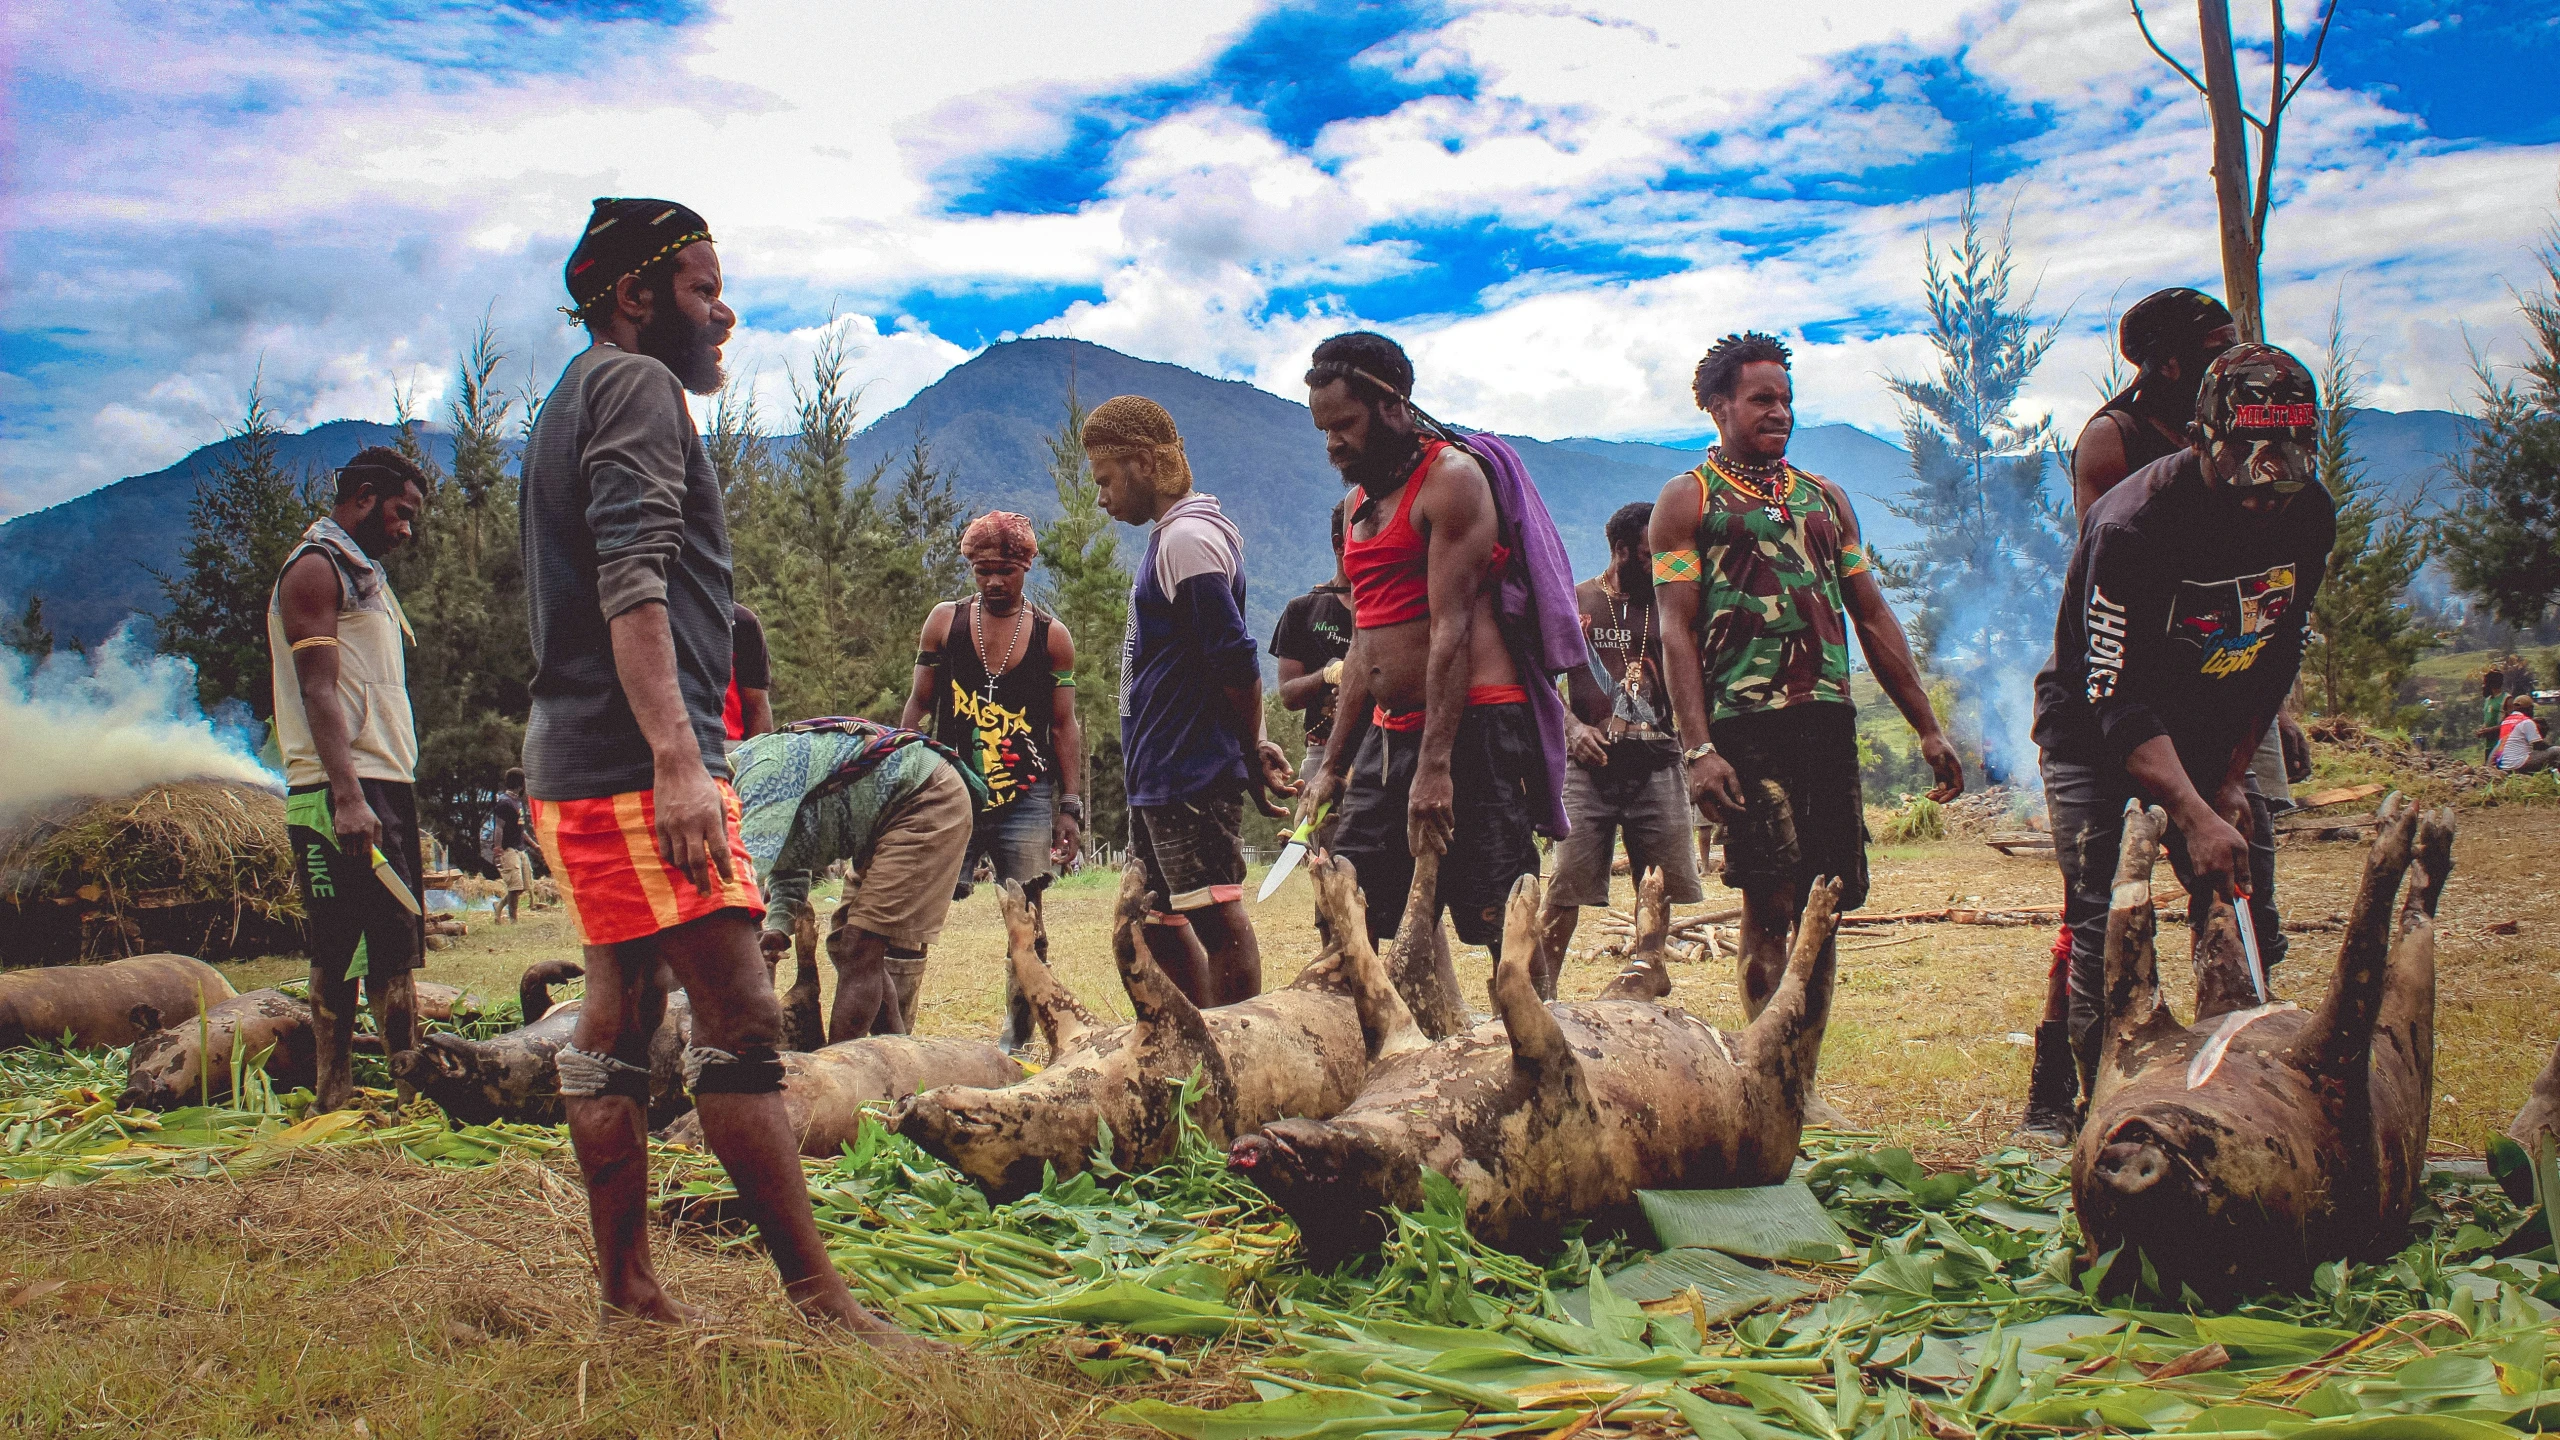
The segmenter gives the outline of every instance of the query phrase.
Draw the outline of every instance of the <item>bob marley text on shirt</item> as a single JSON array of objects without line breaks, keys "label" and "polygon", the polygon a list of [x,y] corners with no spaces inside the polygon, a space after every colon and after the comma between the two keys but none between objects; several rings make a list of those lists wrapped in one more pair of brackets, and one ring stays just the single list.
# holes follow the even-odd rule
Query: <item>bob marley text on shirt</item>
[{"label": "bob marley text on shirt", "polygon": [[2200,652],[2199,673],[2208,678],[2226,678],[2251,669],[2295,602],[2296,567],[2286,563],[2256,574],[2215,581],[2182,581],[2172,602],[2168,633],[2195,645]]},{"label": "bob marley text on shirt", "polygon": [[990,792],[989,809],[1008,804],[1045,775],[1049,767],[1047,759],[1039,752],[1027,708],[1006,706],[992,694],[971,691],[956,681],[948,681],[952,714],[969,725],[975,737],[967,758]]}]

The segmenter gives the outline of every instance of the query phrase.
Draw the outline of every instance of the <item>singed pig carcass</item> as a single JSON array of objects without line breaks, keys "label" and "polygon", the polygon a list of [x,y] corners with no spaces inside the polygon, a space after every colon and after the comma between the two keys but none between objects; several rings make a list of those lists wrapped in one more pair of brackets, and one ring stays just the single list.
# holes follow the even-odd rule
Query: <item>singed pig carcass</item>
[{"label": "singed pig carcass", "polygon": [[2193,1026],[2179,1024],[2160,994],[2150,876],[2167,821],[2162,809],[2128,811],[2107,935],[2097,1060],[2089,1112],[2073,1155],[2074,1203],[2093,1258],[2122,1248],[2113,1276],[2139,1274],[2136,1250],[2173,1295],[2182,1284],[2216,1305],[2270,1289],[2301,1289],[2326,1260],[2379,1258],[2402,1249],[2430,1131],[2435,983],[2432,918],[2451,867],[2452,812],[2421,815],[2399,795],[2383,805],[2328,990],[2315,1011],[2277,1002],[2257,1006],[2237,925],[2229,905],[2213,897],[2194,949],[2200,1011]]},{"label": "singed pig carcass", "polygon": [[[572,1040],[582,1000],[550,1004],[549,987],[583,975],[581,968],[567,961],[545,961],[528,968],[519,986],[523,1027],[480,1041],[449,1034],[429,1034],[413,1049],[390,1059],[394,1076],[435,1102],[458,1124],[483,1124],[501,1120],[548,1125],[566,1118],[558,1092],[557,1053]],[[684,991],[669,986],[664,1017],[650,1041],[651,1098],[648,1121],[653,1128],[670,1123],[692,1107],[681,1074],[681,1055],[690,1041],[690,1009]]]},{"label": "singed pig carcass", "polygon": [[2560,1044],[2556,1044],[2551,1058],[2533,1084],[2526,1101],[2515,1117],[2506,1133],[2531,1155],[2544,1145],[2560,1144]]},{"label": "singed pig carcass", "polygon": [[1813,885],[1785,975],[1766,1009],[1747,1028],[1727,1033],[1660,1001],[1670,992],[1664,952],[1668,920],[1658,876],[1647,882],[1631,963],[1594,1001],[1542,1003],[1534,984],[1543,884],[1524,876],[1510,897],[1503,951],[1490,988],[1495,1018],[1380,1062],[1355,1101],[1332,1117],[1274,1122],[1233,1142],[1229,1163],[1290,1213],[1313,1264],[1322,1267],[1379,1243],[1384,1207],[1420,1208],[1424,1171],[1436,1171],[1458,1185],[1472,1235],[1507,1249],[1546,1246],[1571,1221],[1619,1226],[1635,1218],[1637,1189],[1755,1186],[1784,1181],[1796,1156],[1833,991],[1836,880]]},{"label": "singed pig carcass", "polygon": [[95,965],[73,965],[0,972],[0,1049],[61,1040],[67,1035],[75,1046],[90,1047],[130,1045],[149,1031],[196,1016],[201,1010],[235,997],[234,987],[215,968],[193,957],[163,952]]},{"label": "singed pig carcass", "polygon": [[162,1110],[225,1099],[231,1096],[234,1053],[239,1053],[244,1069],[263,1053],[266,1078],[279,1092],[316,1083],[315,1040],[310,1006],[270,987],[238,995],[141,1035],[128,1054],[128,1084],[119,1101],[120,1107]]},{"label": "singed pig carcass", "polygon": [[[991,1040],[905,1035],[872,1035],[805,1052],[782,1052],[783,1092],[789,1122],[803,1156],[832,1157],[858,1138],[865,1107],[945,1086],[1004,1087],[1024,1078],[1024,1066]],[[666,1129],[664,1139],[706,1149],[698,1112],[688,1112]]]},{"label": "singed pig carcass", "polygon": [[1136,1017],[1133,1024],[1105,1027],[1063,987],[1046,961],[1046,933],[1017,885],[1004,892],[1009,954],[1017,987],[1032,1007],[1052,1052],[1051,1064],[1032,1078],[1001,1089],[954,1085],[910,1096],[892,1114],[891,1127],[1001,1199],[1018,1196],[1040,1185],[1045,1167],[1067,1176],[1081,1170],[1107,1124],[1114,1165],[1139,1169],[1169,1154],[1177,1138],[1177,1101],[1185,1080],[1198,1076],[1190,1116],[1214,1144],[1284,1116],[1330,1114],[1354,1095],[1380,1046],[1402,1036],[1418,1044],[1411,1016],[1372,955],[1364,976],[1354,977],[1343,959],[1347,944],[1368,950],[1360,891],[1347,861],[1312,863],[1326,948],[1289,986],[1236,1004],[1200,1011],[1162,972],[1137,937],[1147,895],[1142,870],[1125,870],[1113,924],[1115,960]]}]

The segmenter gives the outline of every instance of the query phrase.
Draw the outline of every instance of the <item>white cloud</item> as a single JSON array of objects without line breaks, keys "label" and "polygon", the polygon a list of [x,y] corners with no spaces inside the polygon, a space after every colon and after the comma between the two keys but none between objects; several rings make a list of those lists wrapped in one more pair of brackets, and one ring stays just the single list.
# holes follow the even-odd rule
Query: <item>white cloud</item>
[{"label": "white cloud", "polygon": [[[1542,435],[1696,433],[1687,372],[1713,336],[1746,326],[1822,334],[1799,359],[1807,417],[1893,427],[1881,374],[1929,362],[1916,330],[1922,240],[1956,208],[1944,193],[1873,205],[1804,194],[1803,176],[1868,171],[1972,144],[1901,61],[1951,65],[2049,127],[2013,149],[2022,166],[1985,199],[2013,221],[2023,273],[2067,330],[2029,398],[2075,425],[2108,362],[2107,314],[2161,283],[2219,284],[2202,107],[2144,47],[2117,0],[1873,0],[1787,8],[1676,0],[1584,10],[1536,0],[1495,0],[1374,46],[1352,64],[1369,79],[1473,79],[1472,95],[1428,94],[1372,118],[1337,120],[1301,150],[1214,92],[1134,113],[1116,94],[1193,79],[1260,14],[1255,4],[944,7],[737,0],[672,38],[643,25],[528,21],[484,67],[493,18],[380,24],[354,38],[244,4],[185,7],[55,1],[11,7],[0,34],[18,63],[0,307],[8,331],[48,337],[0,378],[0,516],[167,462],[217,433],[259,373],[287,421],[387,416],[403,383],[429,411],[484,312],[515,354],[508,376],[546,385],[578,340],[556,316],[559,258],[593,194],[671,193],[710,215],[748,324],[731,349],[775,420],[828,312],[842,308],[880,414],[967,356],[976,336],[931,333],[937,297],[1095,292],[1030,325],[1294,392],[1310,344],[1355,322],[1364,285],[1428,276],[1441,251],[1491,230],[1676,261],[1677,273],[1623,279],[1570,260],[1391,322],[1422,365],[1426,401],[1449,413]],[[2385,406],[2441,405],[2466,388],[2468,342],[2512,358],[2519,334],[2506,279],[2523,282],[2560,173],[2560,148],[2438,144],[2379,99],[2313,83],[2289,118],[2268,271],[2271,329],[2283,344],[2315,346],[2341,300]],[[1060,214],[961,216],[937,208],[955,176],[1058,155],[1094,122],[1109,141],[1089,201]],[[1663,187],[1672,172],[1722,175],[1714,189]]]}]

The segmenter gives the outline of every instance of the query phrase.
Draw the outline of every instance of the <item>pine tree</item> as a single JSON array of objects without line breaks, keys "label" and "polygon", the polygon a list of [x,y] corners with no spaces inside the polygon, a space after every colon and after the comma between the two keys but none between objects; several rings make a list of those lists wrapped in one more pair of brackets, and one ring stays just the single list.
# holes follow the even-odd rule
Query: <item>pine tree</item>
[{"label": "pine tree", "polygon": [[2407,587],[2429,558],[2428,532],[2423,523],[2386,510],[2386,496],[2366,478],[2364,461],[2354,453],[2348,423],[2364,401],[2353,375],[2354,354],[2345,348],[2341,319],[2334,314],[2321,388],[2325,398],[2319,447],[2319,474],[2337,509],[2337,527],[2325,580],[2316,600],[2304,671],[2318,691],[2325,714],[2354,714],[2380,724],[2393,720],[2399,690],[2418,658],[2438,637],[2407,602]]},{"label": "pine tree", "polygon": [[963,593],[970,585],[971,573],[959,551],[958,542],[963,525],[962,509],[949,475],[933,465],[929,440],[920,421],[891,502],[892,525],[899,535],[920,547],[922,590],[934,602]]},{"label": "pine tree", "polygon": [[190,509],[189,535],[175,575],[154,573],[168,604],[157,625],[162,648],[195,664],[200,702],[209,710],[234,701],[263,721],[275,711],[266,622],[269,601],[285,561],[309,523],[328,509],[323,480],[286,474],[278,451],[282,434],[254,381],[241,424],[229,433],[230,451],[198,485]]},{"label": "pine tree", "polygon": [[791,384],[799,430],[767,479],[750,456],[762,449],[750,403],[738,402],[724,436],[716,414],[714,435],[727,455],[738,518],[732,541],[735,590],[764,623],[773,668],[772,701],[780,718],[833,714],[893,715],[906,691],[912,655],[920,552],[899,534],[879,497],[885,462],[857,482],[850,475],[850,445],[859,428],[859,390],[849,380],[852,354],[839,327],[821,338],[806,381],[794,374]]},{"label": "pine tree", "polygon": [[2520,300],[2532,346],[2522,385],[2497,379],[2484,361],[2478,366],[2479,421],[2470,450],[2451,466],[2463,498],[2441,521],[2434,537],[2457,587],[2479,598],[2494,618],[2518,630],[2531,630],[2542,622],[2560,595],[2560,230],[2540,254],[2547,287]]},{"label": "pine tree", "polygon": [[31,663],[40,664],[55,648],[55,634],[45,620],[42,595],[31,594],[19,617],[0,626],[0,644],[27,658]]},{"label": "pine tree", "polygon": [[1103,510],[1080,436],[1086,414],[1071,379],[1061,426],[1047,438],[1051,476],[1063,514],[1038,534],[1044,570],[1036,600],[1066,623],[1076,640],[1078,713],[1085,739],[1088,830],[1095,838],[1119,846],[1127,844],[1126,799],[1117,716],[1132,574],[1119,563],[1113,519]]},{"label": "pine tree", "polygon": [[1955,681],[1957,732],[1983,746],[1987,771],[2033,762],[2027,737],[2033,673],[2048,647],[2074,530],[2046,490],[2046,473],[2057,452],[2051,419],[2024,420],[2014,413],[2019,394],[2055,338],[2055,326],[2039,326],[2028,313],[2034,295],[2012,300],[2013,256],[2008,230],[1986,235],[1972,193],[1968,191],[1953,248],[1926,250],[1926,297],[1939,365],[1930,379],[1891,377],[1887,383],[1899,398],[1914,485],[1887,507],[1921,532],[1883,567],[1886,588],[1920,604],[1911,628],[1920,658],[1931,671]]},{"label": "pine tree", "polygon": [[435,482],[411,544],[393,552],[385,562],[417,638],[408,658],[409,691],[420,747],[417,786],[422,825],[442,835],[458,861],[477,864],[476,835],[508,767],[519,763],[531,675],[527,596],[518,546],[519,485],[509,483],[507,428],[518,399],[501,393],[495,378],[506,357],[486,320],[460,361],[446,419],[453,433],[453,471],[448,478],[422,444],[405,395],[395,397],[401,450]]}]

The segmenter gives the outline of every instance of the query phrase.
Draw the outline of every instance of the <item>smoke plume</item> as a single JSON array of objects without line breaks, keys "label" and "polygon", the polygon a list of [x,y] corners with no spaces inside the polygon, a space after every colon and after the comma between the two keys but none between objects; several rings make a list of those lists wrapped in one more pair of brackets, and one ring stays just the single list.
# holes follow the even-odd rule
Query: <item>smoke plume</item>
[{"label": "smoke plume", "polygon": [[281,780],[256,759],[245,726],[216,725],[197,705],[194,667],[184,660],[154,653],[135,640],[128,623],[89,653],[59,651],[35,668],[14,652],[0,651],[0,824],[64,798],[123,794],[155,783],[198,778],[233,780],[281,790]]}]

